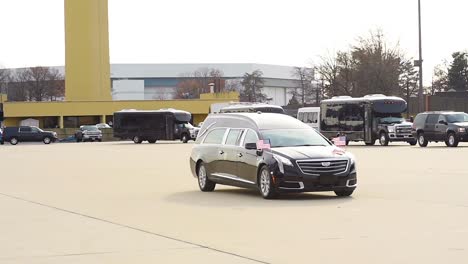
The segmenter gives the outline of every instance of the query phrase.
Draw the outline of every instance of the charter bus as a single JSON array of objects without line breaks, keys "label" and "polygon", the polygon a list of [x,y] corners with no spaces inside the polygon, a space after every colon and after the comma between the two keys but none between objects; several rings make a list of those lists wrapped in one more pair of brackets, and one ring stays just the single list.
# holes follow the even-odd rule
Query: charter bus
[{"label": "charter bus", "polygon": [[285,114],[285,113],[284,109],[280,106],[261,103],[234,103],[236,104],[231,104],[220,109],[219,112],[222,113],[227,113],[248,112],[255,112],[272,113],[276,113]]},{"label": "charter bus", "polygon": [[191,139],[195,139],[197,135],[193,135],[196,129],[189,122],[191,121],[192,117],[189,112],[173,109],[149,110],[140,110],[130,109],[128,110],[122,110],[114,113],[113,125],[114,137],[122,139],[130,139],[138,144],[147,141],[150,143],[154,143],[158,140],[180,140],[186,144]]},{"label": "charter bus", "polygon": [[377,139],[381,145],[386,146],[391,142],[396,141],[401,141],[409,143],[411,145],[415,145],[416,141],[411,133],[412,123],[406,122],[402,115],[407,110],[407,102],[403,99],[398,97],[376,94],[378,95],[369,95],[359,98],[354,98],[347,96],[334,97],[331,99],[321,101],[321,114],[320,131],[326,137],[331,139],[339,135],[347,137],[347,143],[350,141],[364,141],[366,145],[374,145]]}]

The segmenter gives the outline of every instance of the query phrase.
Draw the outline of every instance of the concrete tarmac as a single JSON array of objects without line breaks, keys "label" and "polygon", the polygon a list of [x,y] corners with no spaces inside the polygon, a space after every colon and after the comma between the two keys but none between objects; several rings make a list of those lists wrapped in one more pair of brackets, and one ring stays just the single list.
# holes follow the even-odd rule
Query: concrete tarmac
[{"label": "concrete tarmac", "polygon": [[58,143],[49,145],[20,143],[16,146],[0,145],[0,263],[262,263],[447,263],[468,263],[468,144],[462,142],[458,148],[447,148],[442,144],[431,144],[428,148],[412,147],[406,144],[393,144],[389,147],[353,145],[346,148],[358,158],[358,188],[351,198],[336,198],[333,193],[312,193],[283,195],[279,200],[265,200],[255,191],[217,185],[213,193],[202,193],[190,173],[188,161],[192,145],[175,142],[162,142],[136,145],[130,142],[110,142],[106,143]]}]

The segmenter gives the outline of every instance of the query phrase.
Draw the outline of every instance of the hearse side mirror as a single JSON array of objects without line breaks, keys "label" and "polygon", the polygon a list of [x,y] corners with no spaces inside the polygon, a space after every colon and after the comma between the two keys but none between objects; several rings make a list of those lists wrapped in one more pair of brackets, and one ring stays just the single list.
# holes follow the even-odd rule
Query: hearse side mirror
[{"label": "hearse side mirror", "polygon": [[447,121],[441,120],[440,119],[439,124],[447,125],[449,123],[445,122]]},{"label": "hearse side mirror", "polygon": [[255,143],[246,143],[245,145],[245,149],[250,150],[257,150],[257,144]]}]

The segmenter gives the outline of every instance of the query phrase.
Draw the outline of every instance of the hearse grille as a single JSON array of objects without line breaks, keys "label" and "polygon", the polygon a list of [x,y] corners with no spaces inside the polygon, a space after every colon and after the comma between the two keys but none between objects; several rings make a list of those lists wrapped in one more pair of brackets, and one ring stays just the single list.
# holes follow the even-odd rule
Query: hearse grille
[{"label": "hearse grille", "polygon": [[318,175],[327,174],[338,174],[346,172],[348,164],[348,160],[326,160],[312,161],[308,160],[306,161],[297,161],[297,163],[302,172],[306,174]]}]

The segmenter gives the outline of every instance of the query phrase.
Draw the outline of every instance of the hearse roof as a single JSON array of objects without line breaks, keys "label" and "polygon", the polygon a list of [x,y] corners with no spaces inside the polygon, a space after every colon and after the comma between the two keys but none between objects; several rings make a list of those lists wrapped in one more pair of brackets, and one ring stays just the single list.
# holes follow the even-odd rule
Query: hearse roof
[{"label": "hearse roof", "polygon": [[258,112],[256,113],[233,113],[217,114],[213,114],[209,116],[210,118],[226,120],[232,120],[227,127],[243,127],[242,121],[248,122],[253,125],[260,130],[269,129],[306,129],[310,127],[297,119],[287,115],[275,113],[264,113]]}]

